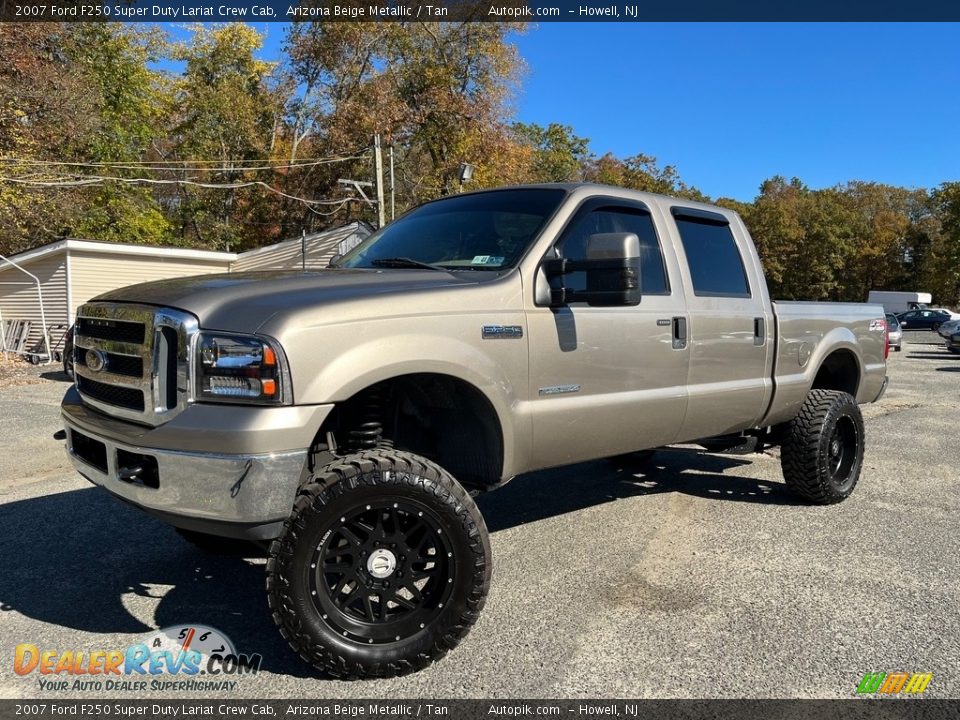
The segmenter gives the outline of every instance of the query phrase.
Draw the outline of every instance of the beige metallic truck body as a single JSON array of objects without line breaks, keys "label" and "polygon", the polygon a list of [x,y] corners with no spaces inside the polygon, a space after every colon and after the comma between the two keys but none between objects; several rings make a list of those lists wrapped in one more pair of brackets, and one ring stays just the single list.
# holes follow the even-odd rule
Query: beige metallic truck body
[{"label": "beige metallic truck body", "polygon": [[[794,418],[811,387],[849,391],[861,404],[876,400],[886,386],[883,308],[860,304],[771,302],[754,245],[739,216],[730,210],[666,197],[594,185],[561,186],[568,194],[515,268],[492,278],[422,269],[332,269],[316,272],[208,276],[136,286],[110,293],[80,310],[81,315],[109,317],[132,307],[148,314],[162,308],[204,330],[259,334],[278,342],[288,365],[288,404],[274,408],[192,402],[190,331],[181,328],[182,402],[160,422],[150,417],[119,417],[108,404],[70,390],[62,405],[66,427],[106,445],[107,462],[99,470],[71,449],[78,471],[118,496],[182,526],[205,520],[204,531],[240,534],[221,522],[246,526],[251,534],[268,538],[288,512],[312,451],[327,438],[321,429],[333,413],[369,388],[406,377],[443,377],[473,401],[467,413],[487,416],[483,452],[492,458],[481,484],[488,487],[532,470],[714,436],[777,426]],[[637,306],[592,307],[580,302],[552,308],[542,264],[582,203],[598,197],[644,204],[654,221],[669,282],[668,294],[644,295]],[[725,216],[737,242],[750,290],[750,297],[699,297],[695,293],[672,211],[678,207]],[[159,457],[160,488],[143,487],[117,480],[117,448]],[[80,337],[78,349],[118,350],[106,341]],[[675,336],[678,318],[686,323],[686,341],[678,348]],[[80,362],[78,376],[103,380]],[[150,359],[152,347],[128,349]]]}]

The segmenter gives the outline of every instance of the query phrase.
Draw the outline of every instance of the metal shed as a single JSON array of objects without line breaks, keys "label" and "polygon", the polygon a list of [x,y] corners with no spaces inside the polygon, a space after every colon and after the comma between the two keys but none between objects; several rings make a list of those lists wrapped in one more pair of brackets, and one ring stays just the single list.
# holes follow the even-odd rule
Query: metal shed
[{"label": "metal shed", "polygon": [[346,252],[371,234],[373,230],[366,222],[359,221],[340,227],[310,234],[239,254],[231,266],[231,272],[274,270],[319,269],[327,267],[329,261],[335,254]]}]

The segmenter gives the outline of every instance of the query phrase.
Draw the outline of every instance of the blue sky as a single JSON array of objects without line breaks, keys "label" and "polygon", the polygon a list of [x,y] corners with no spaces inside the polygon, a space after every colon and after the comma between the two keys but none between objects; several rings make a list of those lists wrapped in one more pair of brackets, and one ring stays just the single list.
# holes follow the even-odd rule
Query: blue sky
[{"label": "blue sky", "polygon": [[[527,64],[527,74],[514,104],[519,120],[543,124],[557,122],[573,126],[577,134],[590,138],[592,151],[626,156],[642,152],[677,167],[683,180],[714,197],[753,198],[761,181],[776,174],[799,177],[814,188],[852,180],[872,180],[911,187],[931,187],[960,177],[960,24],[758,24],[544,23],[513,39]],[[277,58],[285,27],[279,24],[257,24],[268,33],[263,58]]]}]

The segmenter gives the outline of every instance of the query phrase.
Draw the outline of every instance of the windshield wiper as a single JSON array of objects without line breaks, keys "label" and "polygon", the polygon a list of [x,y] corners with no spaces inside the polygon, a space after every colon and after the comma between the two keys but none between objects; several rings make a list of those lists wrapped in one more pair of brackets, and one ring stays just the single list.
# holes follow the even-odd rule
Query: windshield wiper
[{"label": "windshield wiper", "polygon": [[398,268],[423,268],[445,272],[448,270],[441,266],[428,263],[416,260],[406,257],[395,257],[393,258],[380,258],[372,260],[371,264],[377,267]]}]

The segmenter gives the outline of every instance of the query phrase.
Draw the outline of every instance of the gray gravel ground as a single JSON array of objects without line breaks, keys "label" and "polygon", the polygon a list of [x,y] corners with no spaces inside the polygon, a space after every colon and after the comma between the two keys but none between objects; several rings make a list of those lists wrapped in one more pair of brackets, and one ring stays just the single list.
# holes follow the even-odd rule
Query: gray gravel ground
[{"label": "gray gravel ground", "polygon": [[862,483],[848,502],[826,508],[799,505],[783,489],[776,453],[733,457],[699,454],[683,449],[662,451],[649,475],[634,475],[601,461],[523,477],[479,501],[491,532],[495,564],[493,588],[481,619],[465,641],[443,661],[418,674],[389,681],[341,682],[321,678],[289,651],[272,624],[264,598],[262,558],[213,557],[200,554],[164,525],[114,501],[69,471],[54,433],[58,428],[56,406],[66,383],[55,373],[38,384],[0,387],[0,540],[6,559],[0,585],[0,697],[28,697],[40,694],[35,675],[24,679],[11,673],[14,646],[23,641],[61,650],[123,648],[150,629],[194,621],[225,630],[242,651],[263,654],[263,672],[240,680],[236,696],[339,698],[728,697],[851,697],[865,671],[921,671],[934,673],[929,696],[960,697],[960,534],[960,478],[956,429],[960,357],[949,355],[932,332],[907,332],[903,352],[890,357],[891,388],[881,403],[866,407],[868,448]]}]

